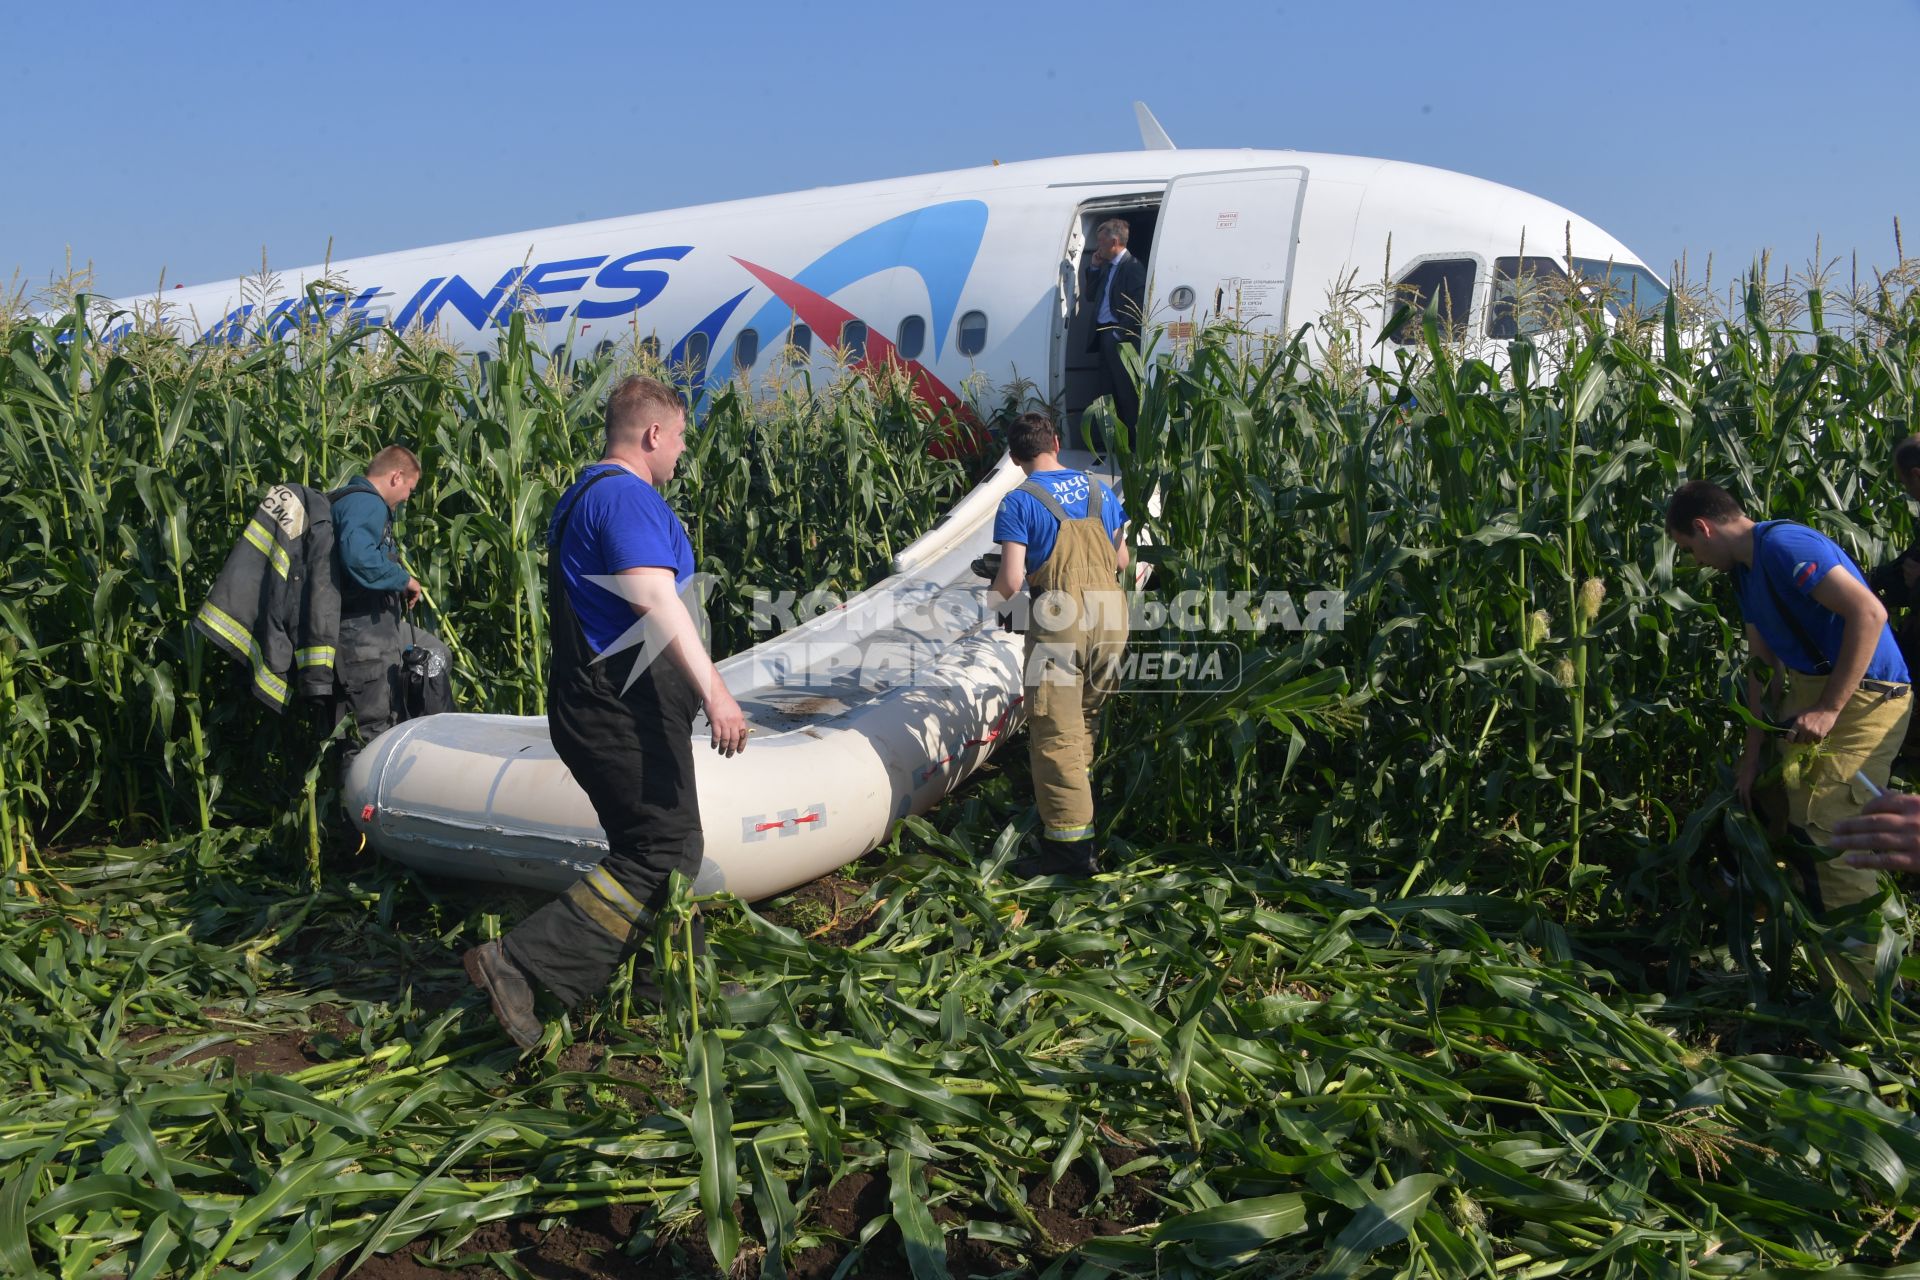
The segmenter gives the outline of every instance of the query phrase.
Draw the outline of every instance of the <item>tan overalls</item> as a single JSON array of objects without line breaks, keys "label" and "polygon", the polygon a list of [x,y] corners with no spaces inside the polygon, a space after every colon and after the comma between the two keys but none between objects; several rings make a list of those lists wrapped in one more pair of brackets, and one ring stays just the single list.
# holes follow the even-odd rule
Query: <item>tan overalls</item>
[{"label": "tan overalls", "polygon": [[[1885,790],[1893,763],[1904,741],[1914,702],[1907,687],[1868,680],[1856,689],[1824,741],[1817,745],[1782,745],[1786,757],[1798,757],[1798,767],[1786,769],[1781,780],[1790,825],[1803,829],[1814,845],[1830,849],[1837,820],[1859,814],[1874,793],[1859,777],[1863,774],[1873,787]],[[1839,857],[1813,863],[1823,911],[1832,912],[1860,903],[1881,891],[1881,875],[1875,870],[1853,867]],[[1873,946],[1857,935],[1839,941],[1837,973],[1858,995],[1871,992],[1875,958]],[[1778,714],[1786,720],[1818,704],[1825,692],[1828,676],[1788,672],[1786,696]],[[1897,893],[1881,909],[1887,928],[1898,928],[1900,898]]]},{"label": "tan overalls", "polygon": [[1129,630],[1126,594],[1120,589],[1115,548],[1102,518],[1103,490],[1098,480],[1090,476],[1086,517],[1070,518],[1050,491],[1031,481],[1021,485],[1060,522],[1052,554],[1029,578],[1034,597],[1026,638],[1024,686],[1028,723],[1032,781],[1044,837],[1059,842],[1085,841],[1093,837],[1094,810],[1090,776],[1095,721],[1099,707],[1116,685]]}]

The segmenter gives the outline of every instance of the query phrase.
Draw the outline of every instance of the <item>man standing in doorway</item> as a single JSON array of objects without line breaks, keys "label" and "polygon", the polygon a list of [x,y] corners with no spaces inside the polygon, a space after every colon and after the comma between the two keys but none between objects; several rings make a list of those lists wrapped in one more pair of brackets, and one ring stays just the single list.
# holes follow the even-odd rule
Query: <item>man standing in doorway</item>
[{"label": "man standing in doorway", "polygon": [[427,670],[436,676],[447,669],[448,653],[438,637],[415,626],[404,614],[422,598],[422,586],[403,564],[394,530],[394,511],[412,496],[421,478],[421,463],[411,450],[396,443],[376,453],[365,473],[329,495],[335,530],[335,550],[340,591],[340,621],[336,662],[337,680],[354,715],[357,740],[343,752],[343,776],[363,745],[405,717],[406,703],[401,664],[409,647],[425,651]]},{"label": "man standing in doorway", "polygon": [[1100,393],[1112,394],[1118,418],[1130,428],[1136,421],[1139,406],[1138,393],[1120,352],[1125,345],[1140,350],[1147,272],[1145,264],[1127,250],[1131,227],[1124,219],[1116,218],[1101,222],[1094,232],[1093,270],[1088,275],[1087,300],[1093,308],[1095,320],[1089,331],[1087,352],[1099,354]]},{"label": "man standing in doorway", "polygon": [[706,710],[713,747],[729,758],[744,749],[749,731],[741,710],[718,676],[680,593],[694,571],[691,547],[680,520],[661,496],[685,447],[685,414],[675,391],[657,380],[637,376],[620,383],[607,402],[605,456],[584,471],[557,504],[549,534],[548,606],[552,653],[548,693],[549,727],[556,751],[588,797],[607,836],[608,853],[591,872],[496,942],[483,943],[462,958],[470,979],[488,994],[497,1020],[523,1050],[539,1044],[543,1026],[534,1012],[533,982],[544,986],[570,1008],[602,988],[627,953],[647,940],[674,871],[695,875],[704,848],[690,733],[696,713]]},{"label": "man standing in doorway", "polygon": [[[1772,670],[1766,678],[1749,674],[1746,703],[1756,719],[1764,719],[1783,677],[1777,719],[1787,725],[1786,743],[1818,747],[1799,768],[1782,772],[1789,823],[1822,849],[1835,847],[1837,823],[1859,814],[1876,790],[1884,788],[1913,710],[1909,674],[1879,604],[1853,560],[1829,538],[1805,526],[1781,519],[1755,523],[1726,490],[1708,481],[1692,481],[1674,493],[1665,515],[1668,534],[1704,566],[1732,575],[1751,654]],[[1817,913],[1839,912],[1869,899],[1880,890],[1875,872],[1832,859],[1815,862],[1804,895]],[[1741,800],[1750,805],[1761,772],[1765,732],[1750,727],[1736,777]],[[1872,953],[1853,939],[1836,958],[1839,976],[1858,991],[1872,975]]]},{"label": "man standing in doorway", "polygon": [[1128,602],[1117,578],[1130,562],[1124,539],[1126,515],[1117,496],[1098,478],[1062,467],[1058,434],[1046,413],[1021,414],[1009,427],[1009,451],[1029,479],[1001,501],[993,536],[1002,548],[1001,568],[990,590],[989,603],[998,611],[1025,587],[1031,591],[1023,680],[1033,787],[1042,826],[1040,859],[1024,862],[1020,869],[1033,874],[1091,875],[1098,870],[1090,773],[1097,711],[1116,683],[1128,635]]}]

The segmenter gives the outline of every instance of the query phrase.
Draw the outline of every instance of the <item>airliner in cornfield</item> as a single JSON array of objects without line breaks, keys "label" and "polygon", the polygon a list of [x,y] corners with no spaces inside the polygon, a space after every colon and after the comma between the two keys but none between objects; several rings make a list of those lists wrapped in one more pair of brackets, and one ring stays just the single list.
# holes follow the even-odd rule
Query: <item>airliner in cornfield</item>
[{"label": "airliner in cornfield", "polygon": [[[536,328],[545,349],[602,353],[619,344],[651,348],[693,393],[731,378],[759,378],[807,364],[899,362],[929,399],[952,400],[972,374],[998,384],[1021,378],[1070,415],[1092,400],[1101,386],[1076,297],[1095,225],[1114,217],[1131,225],[1130,250],[1149,266],[1148,320],[1174,340],[1221,316],[1255,332],[1287,333],[1318,319],[1349,284],[1394,284],[1345,321],[1368,344],[1388,323],[1391,301],[1440,302],[1442,325],[1465,343],[1512,337],[1530,323],[1516,282],[1575,274],[1600,285],[1611,306],[1659,307],[1664,285],[1626,246],[1590,221],[1550,201],[1489,181],[1413,163],[1296,151],[1177,149],[1139,103],[1143,150],[1019,162],[624,217],[478,239],[167,291],[158,299],[177,331],[202,344],[239,344],[281,338],[303,325],[436,330],[459,348],[489,350],[517,315]],[[107,336],[121,334],[151,297],[123,299]]]},{"label": "airliner in cornfield", "polygon": [[[535,326],[544,349],[566,352],[652,345],[692,400],[728,379],[786,378],[801,364],[904,365],[924,398],[957,403],[975,374],[996,385],[1023,380],[1071,416],[1105,391],[1088,349],[1081,259],[1101,222],[1125,219],[1131,251],[1148,265],[1147,319],[1174,354],[1211,319],[1230,319],[1254,334],[1289,334],[1341,305],[1341,327],[1370,343],[1393,323],[1395,296],[1423,305],[1461,342],[1495,342],[1531,324],[1525,281],[1574,275],[1606,305],[1655,306],[1666,293],[1655,276],[1614,237],[1563,207],[1504,186],[1416,164],[1289,151],[1177,150],[1138,104],[1144,150],[1023,162],[622,218],[360,259],[288,273],[277,295],[262,281],[239,280],[163,294],[173,322],[198,343],[268,342],[311,325],[433,331],[483,353],[513,324]],[[994,511],[1025,473],[1005,457],[952,511],[896,556],[886,579],[717,666],[748,718],[753,747],[736,761],[695,748],[704,850],[694,889],[759,899],[806,882],[879,846],[904,817],[926,812],[968,777],[1025,720],[1022,642],[995,623],[971,566],[992,544]],[[402,722],[357,755],[343,789],[350,816],[376,850],[424,871],[561,890],[589,871],[607,847],[591,806],[553,749],[544,717],[445,713]],[[1109,460],[1073,452],[1070,463],[1117,483]],[[1351,283],[1393,283],[1354,310]]]}]

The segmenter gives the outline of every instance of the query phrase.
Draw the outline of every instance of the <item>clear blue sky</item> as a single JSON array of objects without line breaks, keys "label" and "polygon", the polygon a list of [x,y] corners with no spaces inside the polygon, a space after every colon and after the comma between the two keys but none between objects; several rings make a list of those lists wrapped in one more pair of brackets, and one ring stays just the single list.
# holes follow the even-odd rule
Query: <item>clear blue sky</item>
[{"label": "clear blue sky", "polygon": [[679,3],[205,3],[7,6],[0,18],[12,107],[0,146],[8,188],[0,206],[0,276],[40,285],[72,255],[94,265],[97,291],[118,294],[227,277],[258,269],[262,246],[279,267],[353,256],[585,219],[984,163],[1137,147],[1130,100],[1143,97],[1181,146],[1286,147],[1414,160],[1508,183],[1566,205],[1606,227],[1662,272],[1686,249],[1695,276],[1709,251],[1719,279],[1766,246],[1797,267],[1811,259],[1818,234],[1826,255],[1890,265],[1896,214],[1920,257],[1920,152],[1909,75],[1920,37],[1920,0],[1858,0],[1831,6],[1779,3],[1405,3],[999,3],[881,6],[683,0]]}]

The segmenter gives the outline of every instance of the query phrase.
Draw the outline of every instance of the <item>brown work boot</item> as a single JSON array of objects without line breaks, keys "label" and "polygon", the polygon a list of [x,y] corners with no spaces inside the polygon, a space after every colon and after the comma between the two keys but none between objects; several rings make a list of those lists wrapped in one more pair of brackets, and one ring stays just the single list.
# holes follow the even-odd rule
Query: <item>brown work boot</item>
[{"label": "brown work boot", "polygon": [[462,957],[463,966],[472,984],[488,995],[496,1021],[523,1052],[532,1050],[541,1042],[544,1027],[534,1010],[534,992],[526,976],[499,941],[489,941],[468,950]]}]

